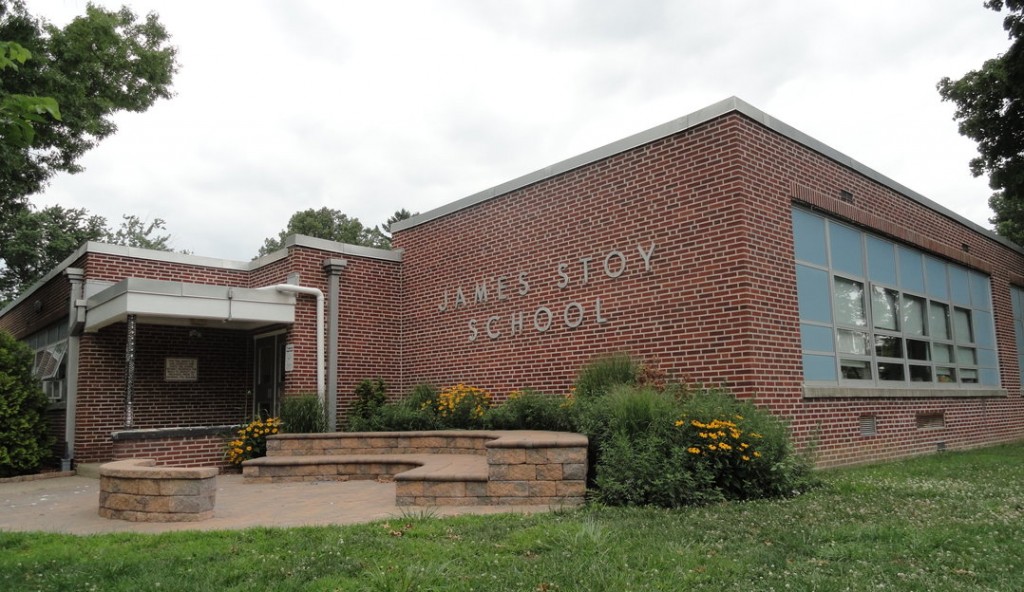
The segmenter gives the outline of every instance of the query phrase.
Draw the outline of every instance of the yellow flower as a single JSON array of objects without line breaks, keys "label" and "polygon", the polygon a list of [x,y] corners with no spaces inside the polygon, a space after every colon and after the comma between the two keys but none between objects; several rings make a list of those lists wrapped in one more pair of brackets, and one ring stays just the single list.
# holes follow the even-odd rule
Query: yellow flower
[{"label": "yellow flower", "polygon": [[699,454],[701,453],[701,449],[696,447],[691,447],[687,449],[688,452],[692,454]]},{"label": "yellow flower", "polygon": [[752,453],[755,458],[759,458],[761,457],[761,453],[756,451]]},{"label": "yellow flower", "polygon": [[746,455],[744,455],[741,457],[743,461],[750,461],[750,457]]},{"label": "yellow flower", "polygon": [[732,449],[732,447],[728,444],[724,442],[723,442],[718,445],[720,449],[727,451]]}]

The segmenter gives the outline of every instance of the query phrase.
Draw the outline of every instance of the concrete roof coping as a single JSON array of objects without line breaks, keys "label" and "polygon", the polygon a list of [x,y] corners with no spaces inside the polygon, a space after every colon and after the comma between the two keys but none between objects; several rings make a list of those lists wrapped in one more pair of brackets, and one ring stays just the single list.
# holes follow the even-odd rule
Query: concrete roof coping
[{"label": "concrete roof coping", "polygon": [[400,262],[402,257],[402,249],[389,250],[353,245],[301,235],[292,235],[287,238],[284,248],[249,261],[241,261],[201,256],[191,254],[130,247],[90,241],[85,243],[0,311],[0,316],[4,315],[52,279],[60,274],[87,253],[105,254],[139,259],[246,272],[258,269],[287,257],[289,247],[295,246],[322,250],[338,254],[391,261]]},{"label": "concrete roof coping", "polygon": [[692,113],[519,177],[393,224],[392,231],[399,232],[435,220],[516,190],[678,133],[731,113],[739,113],[777,133],[863,175],[868,178],[1019,253],[1024,254],[1023,248],[899,183],[766,113],[737,97],[733,96]]}]

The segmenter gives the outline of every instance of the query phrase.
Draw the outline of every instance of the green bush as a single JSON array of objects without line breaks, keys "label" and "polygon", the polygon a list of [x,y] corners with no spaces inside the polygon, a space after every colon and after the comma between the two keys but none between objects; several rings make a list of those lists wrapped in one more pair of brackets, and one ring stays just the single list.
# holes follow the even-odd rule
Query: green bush
[{"label": "green bush", "polygon": [[415,431],[434,430],[440,427],[431,403],[437,395],[436,389],[427,385],[417,385],[407,397],[397,402],[385,403],[376,407],[371,413],[367,413],[363,416],[353,414],[349,418],[348,431]]},{"label": "green bush", "polygon": [[377,378],[372,380],[368,379],[361,381],[355,390],[356,400],[350,411],[350,418],[357,417],[364,419],[368,419],[374,415],[380,407],[386,403],[386,385],[382,379]]},{"label": "green bush", "polygon": [[0,331],[0,478],[36,472],[51,455],[52,438],[48,436],[44,414],[49,404],[38,380],[32,374],[34,356],[30,348],[5,331]]},{"label": "green bush", "polygon": [[280,417],[283,431],[290,433],[319,433],[326,432],[328,428],[328,422],[323,405],[316,394],[309,394],[305,395],[286,397],[282,400]]},{"label": "green bush", "polygon": [[583,367],[579,373],[573,388],[575,397],[580,400],[585,400],[603,395],[607,392],[610,387],[619,384],[636,385],[639,371],[639,366],[629,355],[621,353],[595,359]]},{"label": "green bush", "polygon": [[576,427],[590,439],[590,483],[594,500],[611,505],[654,505],[668,507],[706,503],[724,499],[748,499],[789,495],[806,490],[814,484],[810,459],[796,454],[789,441],[788,430],[783,422],[748,401],[738,400],[725,390],[703,390],[689,391],[669,388],[664,391],[626,385],[608,387],[604,395],[577,401]]},{"label": "green bush", "polygon": [[504,403],[489,409],[482,418],[483,426],[489,429],[510,430],[537,430],[570,431],[574,428],[569,409],[569,400],[564,397],[545,395],[525,388],[525,390],[513,392]]}]

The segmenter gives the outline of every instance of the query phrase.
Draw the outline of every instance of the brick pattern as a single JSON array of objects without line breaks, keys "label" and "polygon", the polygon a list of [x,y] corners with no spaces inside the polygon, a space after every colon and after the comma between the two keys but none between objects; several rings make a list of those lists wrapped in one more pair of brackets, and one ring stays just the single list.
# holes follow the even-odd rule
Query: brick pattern
[{"label": "brick pattern", "polygon": [[190,522],[213,518],[216,493],[216,468],[192,469],[157,467],[154,459],[132,459],[105,464],[100,469],[100,484],[99,513],[101,517],[138,522]]},{"label": "brick pattern", "polygon": [[133,458],[142,458],[153,459],[162,465],[181,467],[214,467],[221,468],[227,465],[225,458],[226,437],[214,435],[204,435],[200,436],[181,436],[140,440],[125,440],[113,442],[111,457],[124,459]]},{"label": "brick pattern", "polygon": [[584,502],[587,472],[587,440],[579,435],[548,432],[441,432],[301,434],[286,434],[268,438],[267,456],[242,464],[246,482],[275,482],[395,478],[397,505],[578,505]]},{"label": "brick pattern", "polygon": [[[665,371],[673,380],[726,386],[787,419],[799,445],[815,444],[823,466],[911,456],[936,450],[939,441],[949,449],[962,449],[1024,438],[1024,419],[1008,284],[1024,272],[1024,256],[738,114],[729,115],[397,233],[395,244],[403,249],[404,389],[422,381],[442,385],[465,381],[499,396],[526,386],[554,394],[566,392],[582,364],[599,355],[623,350]],[[803,399],[791,213],[794,203],[805,204],[886,236],[991,274],[1002,379],[1008,397],[974,398]],[[944,411],[946,428],[921,430],[913,423],[917,413]],[[571,302],[585,308],[584,322],[572,328],[561,316]],[[867,412],[878,416],[878,435],[860,436],[859,417]],[[541,306],[554,312],[555,321],[545,333],[535,329],[533,320]],[[636,249],[654,242],[650,271],[645,268]],[[524,296],[516,291],[518,274],[525,273],[530,288]],[[490,318],[501,334],[492,340],[482,329]],[[559,289],[558,265],[565,263],[569,285]],[[620,263],[615,251],[626,255],[626,268],[619,277],[611,277]],[[479,285],[488,285],[488,299],[478,303],[474,295]],[[597,323],[594,304],[599,297],[606,323]],[[466,304],[455,306],[452,294],[462,287]],[[505,300],[494,297],[499,281],[507,285]],[[853,204],[839,200],[840,189],[853,193]],[[481,331],[470,341],[472,321]],[[440,311],[446,291],[449,295],[447,311]],[[513,320],[524,314],[521,331]]]}]

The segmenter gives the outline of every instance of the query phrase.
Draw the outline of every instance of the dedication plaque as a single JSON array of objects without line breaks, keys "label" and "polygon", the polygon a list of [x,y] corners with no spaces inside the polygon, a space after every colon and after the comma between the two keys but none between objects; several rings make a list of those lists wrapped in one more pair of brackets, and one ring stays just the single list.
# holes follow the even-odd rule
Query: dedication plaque
[{"label": "dedication plaque", "polygon": [[165,358],[165,381],[170,382],[192,382],[197,381],[198,375],[198,358]]}]

